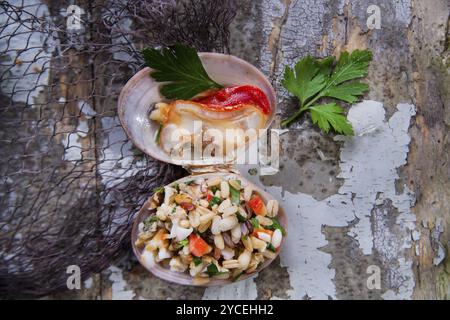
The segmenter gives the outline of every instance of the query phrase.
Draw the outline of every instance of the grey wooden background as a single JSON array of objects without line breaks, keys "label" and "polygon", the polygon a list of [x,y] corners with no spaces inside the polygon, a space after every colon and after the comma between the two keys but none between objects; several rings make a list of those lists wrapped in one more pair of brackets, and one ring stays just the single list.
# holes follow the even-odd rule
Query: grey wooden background
[{"label": "grey wooden background", "polygon": [[[324,56],[358,48],[370,48],[375,54],[367,80],[371,88],[363,103],[352,107],[352,121],[361,125],[360,135],[351,140],[339,139],[321,133],[304,117],[282,137],[281,171],[273,176],[250,175],[247,166],[240,171],[276,195],[289,211],[289,237],[280,259],[255,278],[226,287],[205,290],[169,284],[150,275],[130,256],[84,282],[82,290],[65,292],[47,298],[124,299],[213,299],[217,298],[282,299],[448,299],[450,295],[450,263],[448,258],[450,211],[450,143],[449,138],[450,114],[449,73],[449,2],[445,0],[244,0],[239,2],[239,10],[231,28],[231,53],[252,63],[266,73],[277,89],[281,119],[295,110],[295,103],[280,85],[281,75],[285,65],[291,65],[304,55]],[[381,8],[381,29],[368,30],[366,23],[370,14],[366,11],[371,4]],[[371,289],[366,285],[372,265],[380,269],[381,289]]]}]

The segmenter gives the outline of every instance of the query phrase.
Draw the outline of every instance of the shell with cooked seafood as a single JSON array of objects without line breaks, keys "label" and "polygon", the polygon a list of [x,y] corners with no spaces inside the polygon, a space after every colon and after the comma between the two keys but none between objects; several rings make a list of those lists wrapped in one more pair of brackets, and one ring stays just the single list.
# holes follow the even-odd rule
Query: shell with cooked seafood
[{"label": "shell with cooked seafood", "polygon": [[[278,255],[286,237],[287,221],[283,209],[273,197],[237,174],[231,173],[209,173],[201,175],[189,176],[172,183],[157,192],[164,196],[157,197],[151,196],[141,209],[134,223],[132,234],[132,244],[134,252],[142,265],[155,275],[165,280],[185,285],[202,286],[210,286],[223,285],[245,279],[267,267]],[[230,190],[226,197],[216,197],[216,192],[224,189]],[[243,196],[245,190],[249,190],[250,185],[252,192],[247,202]],[[267,208],[270,203],[270,216]],[[251,230],[246,226],[251,223]],[[164,216],[164,222],[159,218]],[[206,189],[201,187],[206,184]]]}]

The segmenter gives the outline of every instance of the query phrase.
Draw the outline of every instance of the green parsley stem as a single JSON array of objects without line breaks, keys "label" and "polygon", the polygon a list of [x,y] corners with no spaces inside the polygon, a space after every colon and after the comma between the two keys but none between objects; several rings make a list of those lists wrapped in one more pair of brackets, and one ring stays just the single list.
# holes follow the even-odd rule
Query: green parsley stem
[{"label": "green parsley stem", "polygon": [[320,98],[323,97],[319,94],[312,99],[302,107],[295,113],[293,115],[281,122],[281,127],[286,127],[288,126],[294,121],[305,111],[316,101]]},{"label": "green parsley stem", "polygon": [[302,109],[304,108],[300,109],[295,113],[293,115],[286,119],[281,122],[281,126],[282,128],[287,127],[299,117],[303,112],[304,110]]}]

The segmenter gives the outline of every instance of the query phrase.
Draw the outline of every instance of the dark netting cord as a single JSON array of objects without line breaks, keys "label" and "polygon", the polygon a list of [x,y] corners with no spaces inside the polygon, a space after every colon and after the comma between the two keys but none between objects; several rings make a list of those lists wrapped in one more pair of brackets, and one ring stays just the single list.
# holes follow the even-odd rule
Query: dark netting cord
[{"label": "dark netting cord", "polygon": [[139,50],[146,46],[169,45],[178,42],[190,44],[202,51],[228,51],[228,27],[236,12],[235,0],[177,1],[124,0],[106,1],[76,1],[85,13],[81,17],[82,29],[71,30],[66,24],[68,1],[62,5],[61,1],[18,0],[0,2],[0,136],[1,142],[0,173],[0,297],[38,297],[66,287],[68,265],[79,265],[84,278],[109,266],[111,262],[130,250],[130,227],[134,216],[154,187],[166,184],[186,174],[181,168],[156,161],[138,151],[127,138],[119,123],[116,112],[118,94],[125,83],[143,65]]}]

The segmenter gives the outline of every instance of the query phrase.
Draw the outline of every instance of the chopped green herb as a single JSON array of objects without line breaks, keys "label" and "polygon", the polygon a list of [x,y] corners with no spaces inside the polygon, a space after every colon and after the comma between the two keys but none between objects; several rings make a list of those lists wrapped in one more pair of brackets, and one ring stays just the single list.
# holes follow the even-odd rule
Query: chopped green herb
[{"label": "chopped green herb", "polygon": [[207,271],[206,271],[209,276],[214,276],[226,273],[227,272],[219,272],[218,268],[215,264],[211,263],[211,264],[207,266]]},{"label": "chopped green herb", "polygon": [[267,249],[273,252],[276,252],[276,248],[270,243],[267,244]]},{"label": "chopped green herb", "polygon": [[164,191],[164,187],[160,186],[161,187],[157,187],[153,189],[153,193],[159,193]]},{"label": "chopped green herb", "polygon": [[251,223],[254,229],[255,228],[260,228],[260,226],[258,221],[255,217],[251,219]]},{"label": "chopped green herb", "polygon": [[[237,205],[241,204],[240,203],[240,191],[236,189],[230,185],[229,188],[230,190],[231,202]],[[239,180],[235,180],[238,181],[240,185],[240,181]]]},{"label": "chopped green herb", "polygon": [[179,192],[180,191],[178,183],[175,183],[171,186]]},{"label": "chopped green herb", "polygon": [[157,222],[159,220],[157,216],[155,215],[151,216],[150,216],[146,218],[143,222],[144,224],[144,228],[147,229],[155,222]]},{"label": "chopped green herb", "polygon": [[180,241],[176,244],[176,248],[179,249],[183,248],[184,247],[189,244],[189,240],[187,239],[183,239],[185,240]]},{"label": "chopped green herb", "polygon": [[238,219],[239,222],[242,223],[248,220],[242,216],[238,211],[236,214],[236,215]]},{"label": "chopped green herb", "polygon": [[217,190],[218,192],[219,188],[220,187],[214,186],[210,188],[212,193],[215,194],[216,192]]},{"label": "chopped green herb", "polygon": [[271,225],[263,227],[266,229],[271,230],[281,229],[280,230],[283,236],[287,235],[284,229],[276,218],[272,218],[270,219],[274,222]]},{"label": "chopped green herb", "polygon": [[155,136],[155,140],[156,144],[160,144],[160,137],[163,126],[163,124],[160,124],[157,131]]},{"label": "chopped green herb", "polygon": [[219,197],[213,196],[211,200],[210,199],[209,203],[211,207],[216,204],[220,204],[221,203],[221,199]]},{"label": "chopped green herb", "polygon": [[193,259],[194,265],[197,266],[201,264],[202,263],[202,259],[198,257],[194,256]]},{"label": "chopped green herb", "polygon": [[171,212],[172,214],[176,212],[176,207],[174,207]]}]

